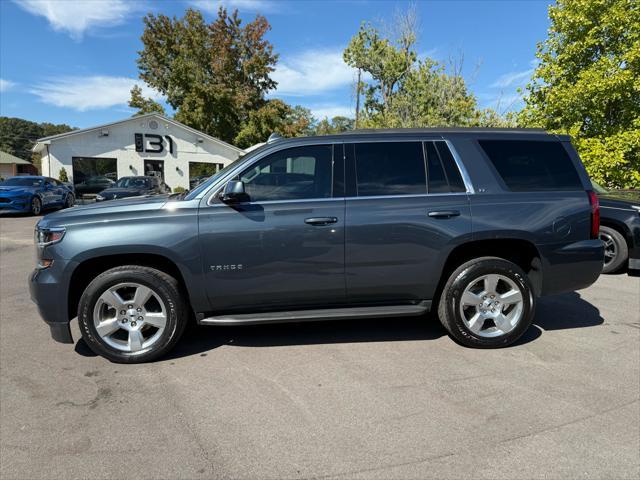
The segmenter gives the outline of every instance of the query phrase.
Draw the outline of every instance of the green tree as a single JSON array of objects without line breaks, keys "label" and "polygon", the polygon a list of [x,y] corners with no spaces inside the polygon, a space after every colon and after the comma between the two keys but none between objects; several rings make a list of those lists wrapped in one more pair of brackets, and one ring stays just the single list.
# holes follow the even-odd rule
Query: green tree
[{"label": "green tree", "polygon": [[313,118],[309,110],[303,107],[299,106],[292,107],[281,100],[277,99],[270,99],[262,107],[250,112],[248,118],[237,135],[234,140],[235,144],[241,148],[246,148],[257,143],[265,142],[271,133],[277,133],[286,137],[292,137],[310,134]]},{"label": "green tree", "polygon": [[343,116],[335,116],[330,120],[326,117],[315,124],[312,133],[315,135],[330,135],[345,132],[354,128],[354,120]]},{"label": "green tree", "polygon": [[159,103],[150,98],[145,98],[142,94],[142,89],[136,85],[131,89],[131,97],[128,103],[129,107],[138,109],[134,116],[152,113],[158,113],[164,116],[165,112],[164,107]]},{"label": "green tree", "polygon": [[69,180],[67,172],[65,168],[63,167],[62,167],[59,172],[58,179],[62,182],[68,182]]},{"label": "green tree", "polygon": [[551,131],[570,134],[591,177],[598,182],[610,187],[640,188],[640,3],[636,0],[558,0],[557,4],[548,8],[551,24],[548,38],[538,45],[537,56],[539,63],[527,88],[526,106],[517,118],[520,125],[546,128]]},{"label": "green tree", "polygon": [[265,105],[265,94],[277,85],[270,77],[277,59],[271,44],[263,37],[271,28],[266,19],[259,15],[251,22],[243,26],[236,9],[230,16],[222,6],[215,20],[208,25],[199,11],[189,8],[181,19],[149,14],[144,18],[145,28],[142,38],[143,47],[137,61],[141,78],[149,85],[164,95],[169,105],[176,110],[175,119],[230,143],[234,140],[251,114]]},{"label": "green tree", "polygon": [[[395,38],[384,38],[373,25],[365,23],[351,40],[343,55],[345,62],[360,72],[366,73],[370,80],[357,82],[356,93],[359,99],[360,92],[364,92],[364,111],[356,112],[357,126],[371,128],[412,128],[443,126],[510,126],[514,121],[501,116],[491,109],[479,110],[475,96],[468,89],[459,68],[450,73],[446,67],[428,58],[418,61],[414,46],[417,36],[415,30],[416,20],[414,14],[410,11],[405,15],[398,16],[394,30]],[[317,127],[328,128],[323,123]]]},{"label": "green tree", "polygon": [[62,124],[57,125],[49,123],[38,123],[18,118],[4,117],[0,117],[0,150],[26,160],[32,159],[32,154],[31,150],[37,139],[66,132],[73,130],[70,126]]}]

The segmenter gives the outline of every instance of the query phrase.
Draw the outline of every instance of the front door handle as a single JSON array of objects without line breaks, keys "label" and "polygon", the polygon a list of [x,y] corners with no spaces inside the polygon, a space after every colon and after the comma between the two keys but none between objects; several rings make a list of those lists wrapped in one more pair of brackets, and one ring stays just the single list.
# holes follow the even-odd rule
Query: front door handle
[{"label": "front door handle", "polygon": [[457,216],[461,215],[460,214],[460,212],[456,210],[447,210],[445,211],[432,211],[428,213],[428,216],[434,218],[449,218]]},{"label": "front door handle", "polygon": [[338,219],[335,217],[311,217],[313,218],[309,218],[305,219],[305,223],[310,225],[319,226],[327,225],[331,224],[336,223]]}]

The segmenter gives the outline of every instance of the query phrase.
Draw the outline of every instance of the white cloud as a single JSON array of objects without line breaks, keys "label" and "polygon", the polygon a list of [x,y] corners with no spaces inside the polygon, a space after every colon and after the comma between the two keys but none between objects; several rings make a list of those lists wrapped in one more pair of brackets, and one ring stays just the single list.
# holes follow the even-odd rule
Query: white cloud
[{"label": "white cloud", "polygon": [[275,7],[273,1],[269,0],[188,0],[188,4],[211,14],[216,14],[221,5],[230,9],[237,9],[241,11],[258,12],[265,13],[274,11]]},{"label": "white cloud", "polygon": [[98,76],[88,77],[64,77],[37,85],[29,91],[39,97],[42,102],[60,107],[70,108],[79,111],[108,108],[117,105],[126,105],[130,97],[130,91],[134,85],[140,85],[144,96],[160,100],[161,95],[138,80],[124,77]]},{"label": "white cloud", "polygon": [[336,105],[326,104],[324,105],[306,106],[311,110],[312,114],[316,119],[321,120],[325,118],[332,119],[333,117],[340,116],[351,118],[355,117],[354,116],[354,111],[351,107],[342,105]]},{"label": "white cloud", "polygon": [[319,94],[351,84],[354,80],[354,70],[344,63],[341,49],[336,50],[309,50],[288,59],[281,59],[271,77],[278,82],[276,90],[278,95],[297,96]]},{"label": "white cloud", "polygon": [[136,2],[129,0],[14,0],[18,5],[31,14],[45,17],[54,30],[68,32],[74,39],[80,39],[87,30],[95,28],[116,25],[122,23],[133,10],[138,6]]},{"label": "white cloud", "polygon": [[514,72],[510,72],[502,75],[489,87],[496,88],[504,88],[512,86],[523,86],[527,83],[531,76],[534,70],[532,69],[528,69],[524,71]]},{"label": "white cloud", "polygon": [[10,89],[14,87],[17,83],[4,79],[0,79],[0,92],[5,92]]}]

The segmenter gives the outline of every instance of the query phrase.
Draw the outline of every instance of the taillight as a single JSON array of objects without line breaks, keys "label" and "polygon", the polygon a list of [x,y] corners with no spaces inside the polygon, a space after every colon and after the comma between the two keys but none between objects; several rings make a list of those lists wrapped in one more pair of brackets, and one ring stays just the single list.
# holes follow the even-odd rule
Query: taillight
[{"label": "taillight", "polygon": [[592,191],[587,191],[591,208],[591,220],[590,239],[596,239],[599,237],[600,221],[600,210],[599,201],[597,195]]}]

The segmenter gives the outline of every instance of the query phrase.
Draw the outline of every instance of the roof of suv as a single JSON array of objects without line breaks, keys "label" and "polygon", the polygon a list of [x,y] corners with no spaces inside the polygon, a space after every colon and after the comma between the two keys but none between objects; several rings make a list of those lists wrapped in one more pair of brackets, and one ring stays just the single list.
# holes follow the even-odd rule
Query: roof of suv
[{"label": "roof of suv", "polygon": [[448,128],[438,127],[436,128],[409,128],[387,129],[363,129],[353,130],[335,134],[320,136],[285,138],[281,137],[267,142],[267,145],[271,145],[285,141],[289,142],[293,142],[302,140],[307,141],[321,141],[345,139],[363,138],[375,136],[406,136],[408,137],[422,135],[457,135],[474,137],[481,136],[504,135],[525,136],[529,135],[541,137],[553,137],[565,141],[571,139],[566,135],[549,134],[545,129],[529,128],[487,128],[471,127],[467,128],[455,127]]}]

